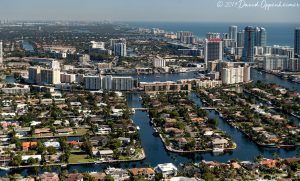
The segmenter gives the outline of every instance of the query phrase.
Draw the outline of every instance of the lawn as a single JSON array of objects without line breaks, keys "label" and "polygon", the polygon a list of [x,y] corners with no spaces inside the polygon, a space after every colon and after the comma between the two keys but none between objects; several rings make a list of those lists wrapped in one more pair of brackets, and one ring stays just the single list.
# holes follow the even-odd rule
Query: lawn
[{"label": "lawn", "polygon": [[85,154],[81,155],[77,154],[71,154],[69,158],[69,163],[77,163],[90,162],[94,162],[95,160],[96,159],[91,159],[87,157],[89,156]]}]

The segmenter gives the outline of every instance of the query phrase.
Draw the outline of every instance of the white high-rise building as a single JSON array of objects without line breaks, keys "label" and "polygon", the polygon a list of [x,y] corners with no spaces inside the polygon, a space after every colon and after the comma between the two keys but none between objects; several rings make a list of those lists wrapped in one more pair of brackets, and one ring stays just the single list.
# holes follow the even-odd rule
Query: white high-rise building
[{"label": "white high-rise building", "polygon": [[221,77],[223,84],[231,84],[240,83],[244,82],[244,67],[231,67],[227,68],[223,68],[222,70],[222,74],[221,72],[222,76]]},{"label": "white high-rise building", "polygon": [[90,49],[100,49],[104,50],[105,48],[105,43],[103,42],[99,42],[91,41],[90,44]]},{"label": "white high-rise building", "polygon": [[60,70],[60,65],[59,61],[55,60],[53,60],[52,59],[50,68],[52,69],[56,69]]},{"label": "white high-rise building", "polygon": [[127,52],[126,43],[114,43],[113,53],[115,56],[119,56],[122,57],[127,56]]},{"label": "white high-rise building", "polygon": [[61,78],[60,71],[59,69],[41,69],[41,83],[46,84],[59,84],[61,83],[60,78]]},{"label": "white high-rise building", "polygon": [[222,40],[218,38],[213,38],[215,39],[206,39],[205,42],[205,62],[206,66],[208,61],[221,60],[223,59],[223,42]]},{"label": "white high-rise building", "polygon": [[110,45],[113,51],[114,45],[116,43],[125,43],[126,45],[126,39],[124,38],[121,38],[117,39],[110,39]]},{"label": "white high-rise building", "polygon": [[112,91],[110,90],[117,91],[128,91],[133,89],[134,87],[134,81],[133,77],[117,77],[109,75],[105,76],[101,76],[97,75],[98,76],[85,76],[84,79],[84,88],[88,90],[105,90]]},{"label": "white high-rise building", "polygon": [[274,71],[274,70],[278,71],[283,70],[287,70],[288,68],[288,63],[289,57],[286,55],[265,55],[263,61],[263,69],[267,71]]},{"label": "white high-rise building", "polygon": [[166,67],[166,60],[161,58],[154,58],[153,61],[153,67],[158,68]]},{"label": "white high-rise building", "polygon": [[1,40],[0,42],[0,64],[4,63],[3,62],[3,44]]}]

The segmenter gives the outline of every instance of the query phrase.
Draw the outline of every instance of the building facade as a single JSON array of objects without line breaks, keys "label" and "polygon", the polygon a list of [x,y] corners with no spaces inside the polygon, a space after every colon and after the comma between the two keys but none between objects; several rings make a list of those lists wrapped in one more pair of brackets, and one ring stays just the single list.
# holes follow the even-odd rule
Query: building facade
[{"label": "building facade", "polygon": [[219,60],[222,60],[223,58],[223,41],[221,39],[215,38],[217,39],[206,39],[205,42],[205,60],[206,66],[209,61]]},{"label": "building facade", "polygon": [[295,31],[294,46],[295,50],[295,54],[299,57],[300,53],[300,28],[296,28]]},{"label": "building facade", "polygon": [[249,26],[245,28],[244,41],[243,55],[242,56],[243,61],[248,62],[253,62],[254,60],[254,54],[255,38],[256,36],[255,32],[255,28]]}]

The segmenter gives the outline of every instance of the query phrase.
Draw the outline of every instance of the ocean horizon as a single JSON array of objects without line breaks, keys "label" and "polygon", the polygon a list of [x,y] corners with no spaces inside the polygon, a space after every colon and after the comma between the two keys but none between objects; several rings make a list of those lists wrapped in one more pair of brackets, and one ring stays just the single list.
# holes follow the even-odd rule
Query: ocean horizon
[{"label": "ocean horizon", "polygon": [[234,25],[238,26],[238,31],[243,29],[247,26],[255,26],[262,27],[266,28],[267,32],[267,46],[277,45],[294,47],[294,31],[296,27],[300,27],[300,23],[287,23],[283,22],[277,23],[247,23],[219,22],[221,23],[209,22],[125,22],[129,25],[135,27],[153,28],[157,28],[165,30],[169,32],[186,31],[191,31],[195,35],[201,38],[204,38],[208,32],[227,33],[229,25]]}]

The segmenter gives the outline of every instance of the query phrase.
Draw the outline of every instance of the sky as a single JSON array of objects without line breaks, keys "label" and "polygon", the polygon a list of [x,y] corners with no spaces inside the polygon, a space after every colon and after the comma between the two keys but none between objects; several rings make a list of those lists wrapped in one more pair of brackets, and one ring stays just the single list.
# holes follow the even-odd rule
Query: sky
[{"label": "sky", "polygon": [[[0,20],[73,20],[96,21],[108,20],[109,21],[152,21],[156,22],[160,21],[165,22],[295,22],[300,23],[300,0],[0,0]],[[265,9],[263,5],[282,2],[287,4],[299,2],[298,7],[280,7]],[[231,6],[230,2],[236,3],[234,8],[225,6]],[[258,4],[254,7],[248,7],[254,3]]]}]

